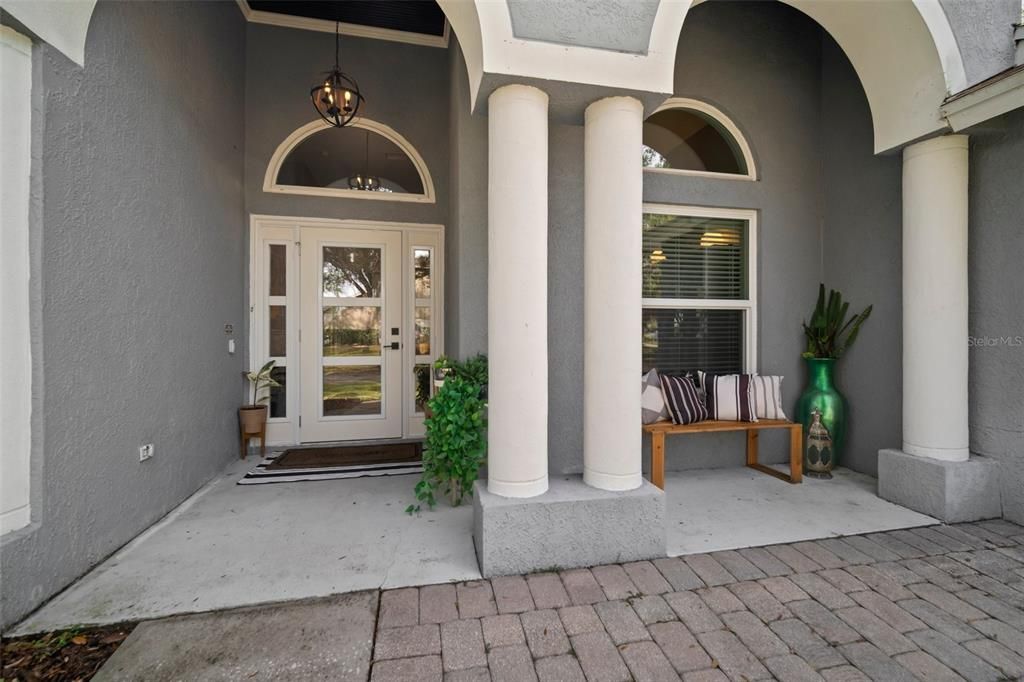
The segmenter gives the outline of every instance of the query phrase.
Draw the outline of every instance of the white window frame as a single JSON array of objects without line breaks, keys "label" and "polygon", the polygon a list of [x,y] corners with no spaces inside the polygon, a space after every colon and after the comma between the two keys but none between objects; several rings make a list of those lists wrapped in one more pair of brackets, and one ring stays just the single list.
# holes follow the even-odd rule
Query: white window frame
[{"label": "white window frame", "polygon": [[361,128],[383,137],[395,144],[409,159],[418,172],[423,189],[423,193],[385,192],[374,192],[343,188],[319,187],[279,184],[277,178],[283,163],[295,148],[308,137],[324,130],[330,129],[331,125],[321,119],[314,120],[291,133],[277,148],[270,159],[264,178],[263,191],[273,193],[394,202],[436,203],[434,184],[426,162],[413,145],[404,137],[392,128],[382,123],[363,117],[356,117],[347,125],[352,128]]},{"label": "white window frame", "polygon": [[747,173],[729,173],[670,168],[645,167],[642,172],[658,174],[703,177],[713,179],[755,181],[759,179],[756,163],[749,143],[735,122],[718,108],[706,102],[689,98],[675,97],[667,100],[650,115],[653,115],[663,111],[676,109],[696,112],[714,120],[726,130],[736,143],[747,167]]},{"label": "white window frame", "polygon": [[716,208],[669,204],[643,203],[643,214],[661,214],[687,217],[737,219],[747,221],[747,299],[644,298],[641,302],[642,308],[671,309],[739,310],[743,312],[744,344],[743,373],[753,373],[758,371],[757,335],[758,323],[757,289],[758,237],[757,221],[758,211],[750,209]]},{"label": "white window frame", "polygon": [[351,229],[398,231],[402,233],[402,253],[406,255],[402,275],[403,345],[402,438],[420,437],[425,433],[423,413],[415,413],[415,387],[412,381],[413,368],[417,361],[414,345],[414,314],[415,302],[412,260],[414,248],[426,247],[432,250],[431,277],[431,355],[431,362],[444,353],[444,225],[433,224],[296,217],[253,214],[250,218],[249,253],[249,369],[259,369],[269,358],[269,304],[275,300],[268,296],[269,244],[289,243],[287,262],[287,368],[287,417],[268,419],[267,445],[291,445],[300,443],[301,380],[299,343],[300,291],[300,254],[303,226]]},{"label": "white window frame", "polygon": [[[443,259],[443,232],[413,231],[406,234],[405,245],[404,288],[407,307],[405,318],[411,332],[410,341],[404,349],[406,380],[411,381],[416,364],[433,364],[443,351],[443,301],[440,297],[443,291],[441,263]],[[429,249],[431,255],[430,267],[431,293],[429,299],[420,299],[415,296],[414,259],[417,249]],[[424,413],[416,410],[415,384],[411,383],[411,391],[405,391],[405,408],[406,422],[404,433],[405,437],[417,437],[425,435]],[[419,307],[430,307],[430,354],[419,355],[415,343],[415,308]],[[433,380],[429,383],[433,394]]]},{"label": "white window frame", "polygon": [[0,411],[3,415],[4,433],[0,446],[0,536],[31,524],[32,372],[30,289],[30,223],[29,219],[31,162],[32,44],[30,39],[6,26],[0,26],[0,155],[3,170],[0,174],[0,222],[2,226],[3,246],[0,250],[0,303],[4,322],[0,327],[0,354],[4,359],[0,372]]}]

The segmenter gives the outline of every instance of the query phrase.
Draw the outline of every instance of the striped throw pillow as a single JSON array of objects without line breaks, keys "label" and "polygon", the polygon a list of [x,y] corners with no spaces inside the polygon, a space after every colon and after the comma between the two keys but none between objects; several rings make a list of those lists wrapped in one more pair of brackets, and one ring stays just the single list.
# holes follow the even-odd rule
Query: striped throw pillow
[{"label": "striped throw pillow", "polygon": [[661,380],[661,386],[669,416],[674,424],[689,424],[707,420],[709,411],[700,398],[697,387],[691,378],[684,376],[672,376],[662,375]]},{"label": "striped throw pillow", "polygon": [[652,424],[662,420],[668,419],[668,413],[663,396],[660,377],[656,369],[652,369],[642,377],[641,415],[643,424]]},{"label": "striped throw pillow", "polygon": [[710,419],[730,421],[757,422],[758,418],[755,409],[752,386],[752,378],[757,375],[744,374],[717,375],[698,371],[698,375],[704,394]]},{"label": "striped throw pillow", "polygon": [[787,420],[783,408],[781,388],[784,376],[771,376],[753,375],[752,380],[752,389],[756,416],[760,419]]}]

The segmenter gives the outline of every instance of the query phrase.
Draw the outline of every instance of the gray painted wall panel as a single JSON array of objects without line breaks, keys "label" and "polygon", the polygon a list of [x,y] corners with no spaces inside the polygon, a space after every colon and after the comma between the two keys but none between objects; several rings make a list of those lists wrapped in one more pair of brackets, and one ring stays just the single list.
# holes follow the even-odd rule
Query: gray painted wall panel
[{"label": "gray painted wall panel", "polygon": [[[677,55],[676,94],[709,101],[732,117],[753,147],[761,178],[758,182],[710,179],[647,173],[644,185],[645,201],[759,209],[758,279],[759,289],[759,372],[784,375],[783,400],[789,417],[803,386],[805,374],[800,357],[803,346],[800,322],[813,304],[821,270],[820,219],[822,190],[819,49],[823,34],[816,24],[800,13],[781,4],[735,3],[705,3],[692,9],[682,31]],[[737,467],[745,463],[743,434],[721,434],[668,440],[666,468]],[[788,453],[784,434],[764,434],[761,450],[765,461],[783,461]]]},{"label": "gray painted wall panel", "polygon": [[448,216],[448,101],[449,79],[448,54],[442,49],[346,36],[342,37],[342,68],[357,80],[367,101],[359,111],[362,116],[388,125],[407,139],[423,157],[433,178],[437,200],[435,204],[378,201],[265,193],[262,189],[267,166],[278,145],[295,130],[317,118],[308,96],[310,88],[333,63],[334,38],[332,34],[248,23],[246,48],[245,167],[246,209],[251,213],[309,217],[401,221],[444,224]]},{"label": "gray painted wall panel", "polygon": [[583,461],[583,391],[582,380],[584,369],[583,346],[584,274],[583,269],[584,219],[584,130],[582,126],[552,125],[549,130],[549,182],[548,284],[549,420],[549,470],[554,473],[581,472]]},{"label": "gray painted wall panel", "polygon": [[868,104],[850,64],[838,46],[826,38],[822,52],[822,125],[821,148],[823,159],[823,245],[825,284],[841,291],[853,310],[875,305],[854,346],[838,364],[837,385],[848,399],[848,432],[845,462],[857,470],[877,476],[877,453],[881,448],[902,447],[902,252],[901,155],[876,156],[873,152],[873,135]]},{"label": "gray painted wall panel", "polygon": [[460,48],[453,37],[450,49],[450,127],[450,157],[451,195],[449,224],[446,234],[446,352],[453,357],[464,358],[487,351],[487,300],[488,120],[485,116],[471,114],[468,77]]},{"label": "gray painted wall panel", "polygon": [[1024,275],[1021,268],[1024,261],[1024,108],[970,129],[970,188],[969,285],[970,289],[969,334],[979,341],[970,350],[970,419],[972,452],[996,458],[1001,464],[1003,511],[1006,518],[1024,525],[1024,307]]},{"label": "gray painted wall panel", "polygon": [[[10,625],[165,514],[222,468],[237,451],[237,408],[241,391],[241,354],[228,355],[224,324],[243,325],[242,270],[245,257],[242,175],[243,118],[238,114],[244,83],[244,30],[238,7],[228,3],[100,3],[95,10],[86,46],[86,66],[83,70],[46,45],[36,52],[34,195],[32,247],[33,307],[33,525],[4,537],[0,557],[3,576],[1,625]],[[139,463],[138,446],[153,442],[155,458]]]}]

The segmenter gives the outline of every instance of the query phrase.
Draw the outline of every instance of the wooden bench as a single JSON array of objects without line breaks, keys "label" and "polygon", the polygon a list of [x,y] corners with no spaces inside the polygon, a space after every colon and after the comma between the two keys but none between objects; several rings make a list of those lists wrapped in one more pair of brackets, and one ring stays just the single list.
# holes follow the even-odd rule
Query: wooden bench
[{"label": "wooden bench", "polygon": [[[651,483],[664,490],[664,452],[666,435],[740,431],[746,431],[746,466],[795,484],[802,481],[802,425],[784,420],[771,420],[763,419],[755,422],[722,421],[712,420],[686,425],[676,425],[667,420],[643,426],[643,431],[650,434],[652,439]],[[766,429],[788,429],[790,436],[790,474],[786,473],[758,462],[758,440],[759,432]]]}]

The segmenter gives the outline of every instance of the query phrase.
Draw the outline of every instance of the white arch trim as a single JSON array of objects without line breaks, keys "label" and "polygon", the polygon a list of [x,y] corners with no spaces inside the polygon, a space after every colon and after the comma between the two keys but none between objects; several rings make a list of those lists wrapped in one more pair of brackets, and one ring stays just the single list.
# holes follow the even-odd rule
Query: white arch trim
[{"label": "white arch trim", "polygon": [[85,46],[88,29],[97,0],[53,0],[49,2],[42,2],[38,0],[0,0],[0,7],[9,13],[42,40],[58,50],[80,66],[84,66]]},{"label": "white arch trim", "polygon": [[912,0],[926,25],[934,43],[942,66],[947,88],[947,94],[954,94],[967,88],[968,84],[962,56],[948,19],[938,0]]},{"label": "white arch trim", "polygon": [[331,126],[319,118],[299,128],[289,135],[276,149],[269,162],[264,179],[263,190],[267,192],[352,199],[404,202],[435,203],[436,199],[434,185],[427,164],[412,144],[395,130],[385,124],[362,117],[357,117],[348,125],[352,127],[364,129],[380,135],[391,141],[405,153],[417,170],[424,190],[422,194],[379,192],[369,192],[343,188],[315,187],[277,184],[277,177],[284,160],[306,138]]},{"label": "white arch trim", "polygon": [[675,97],[667,100],[651,114],[672,109],[683,109],[698,112],[715,121],[723,127],[736,143],[747,167],[747,173],[741,174],[666,168],[645,168],[644,172],[708,177],[721,179],[744,180],[755,181],[759,178],[757,168],[751,148],[746,138],[733,120],[718,108],[704,101],[688,98]]},{"label": "white arch trim", "polygon": [[[781,0],[812,18],[832,36],[849,59],[862,84],[871,109],[876,153],[886,151],[948,128],[938,111],[948,93],[961,90],[966,83],[962,59],[947,17],[937,0],[888,0],[884,2],[869,2],[821,0]],[[652,36],[680,35],[687,14],[678,10],[656,14]],[[662,0],[662,4],[680,2],[691,7],[704,0]]]}]

